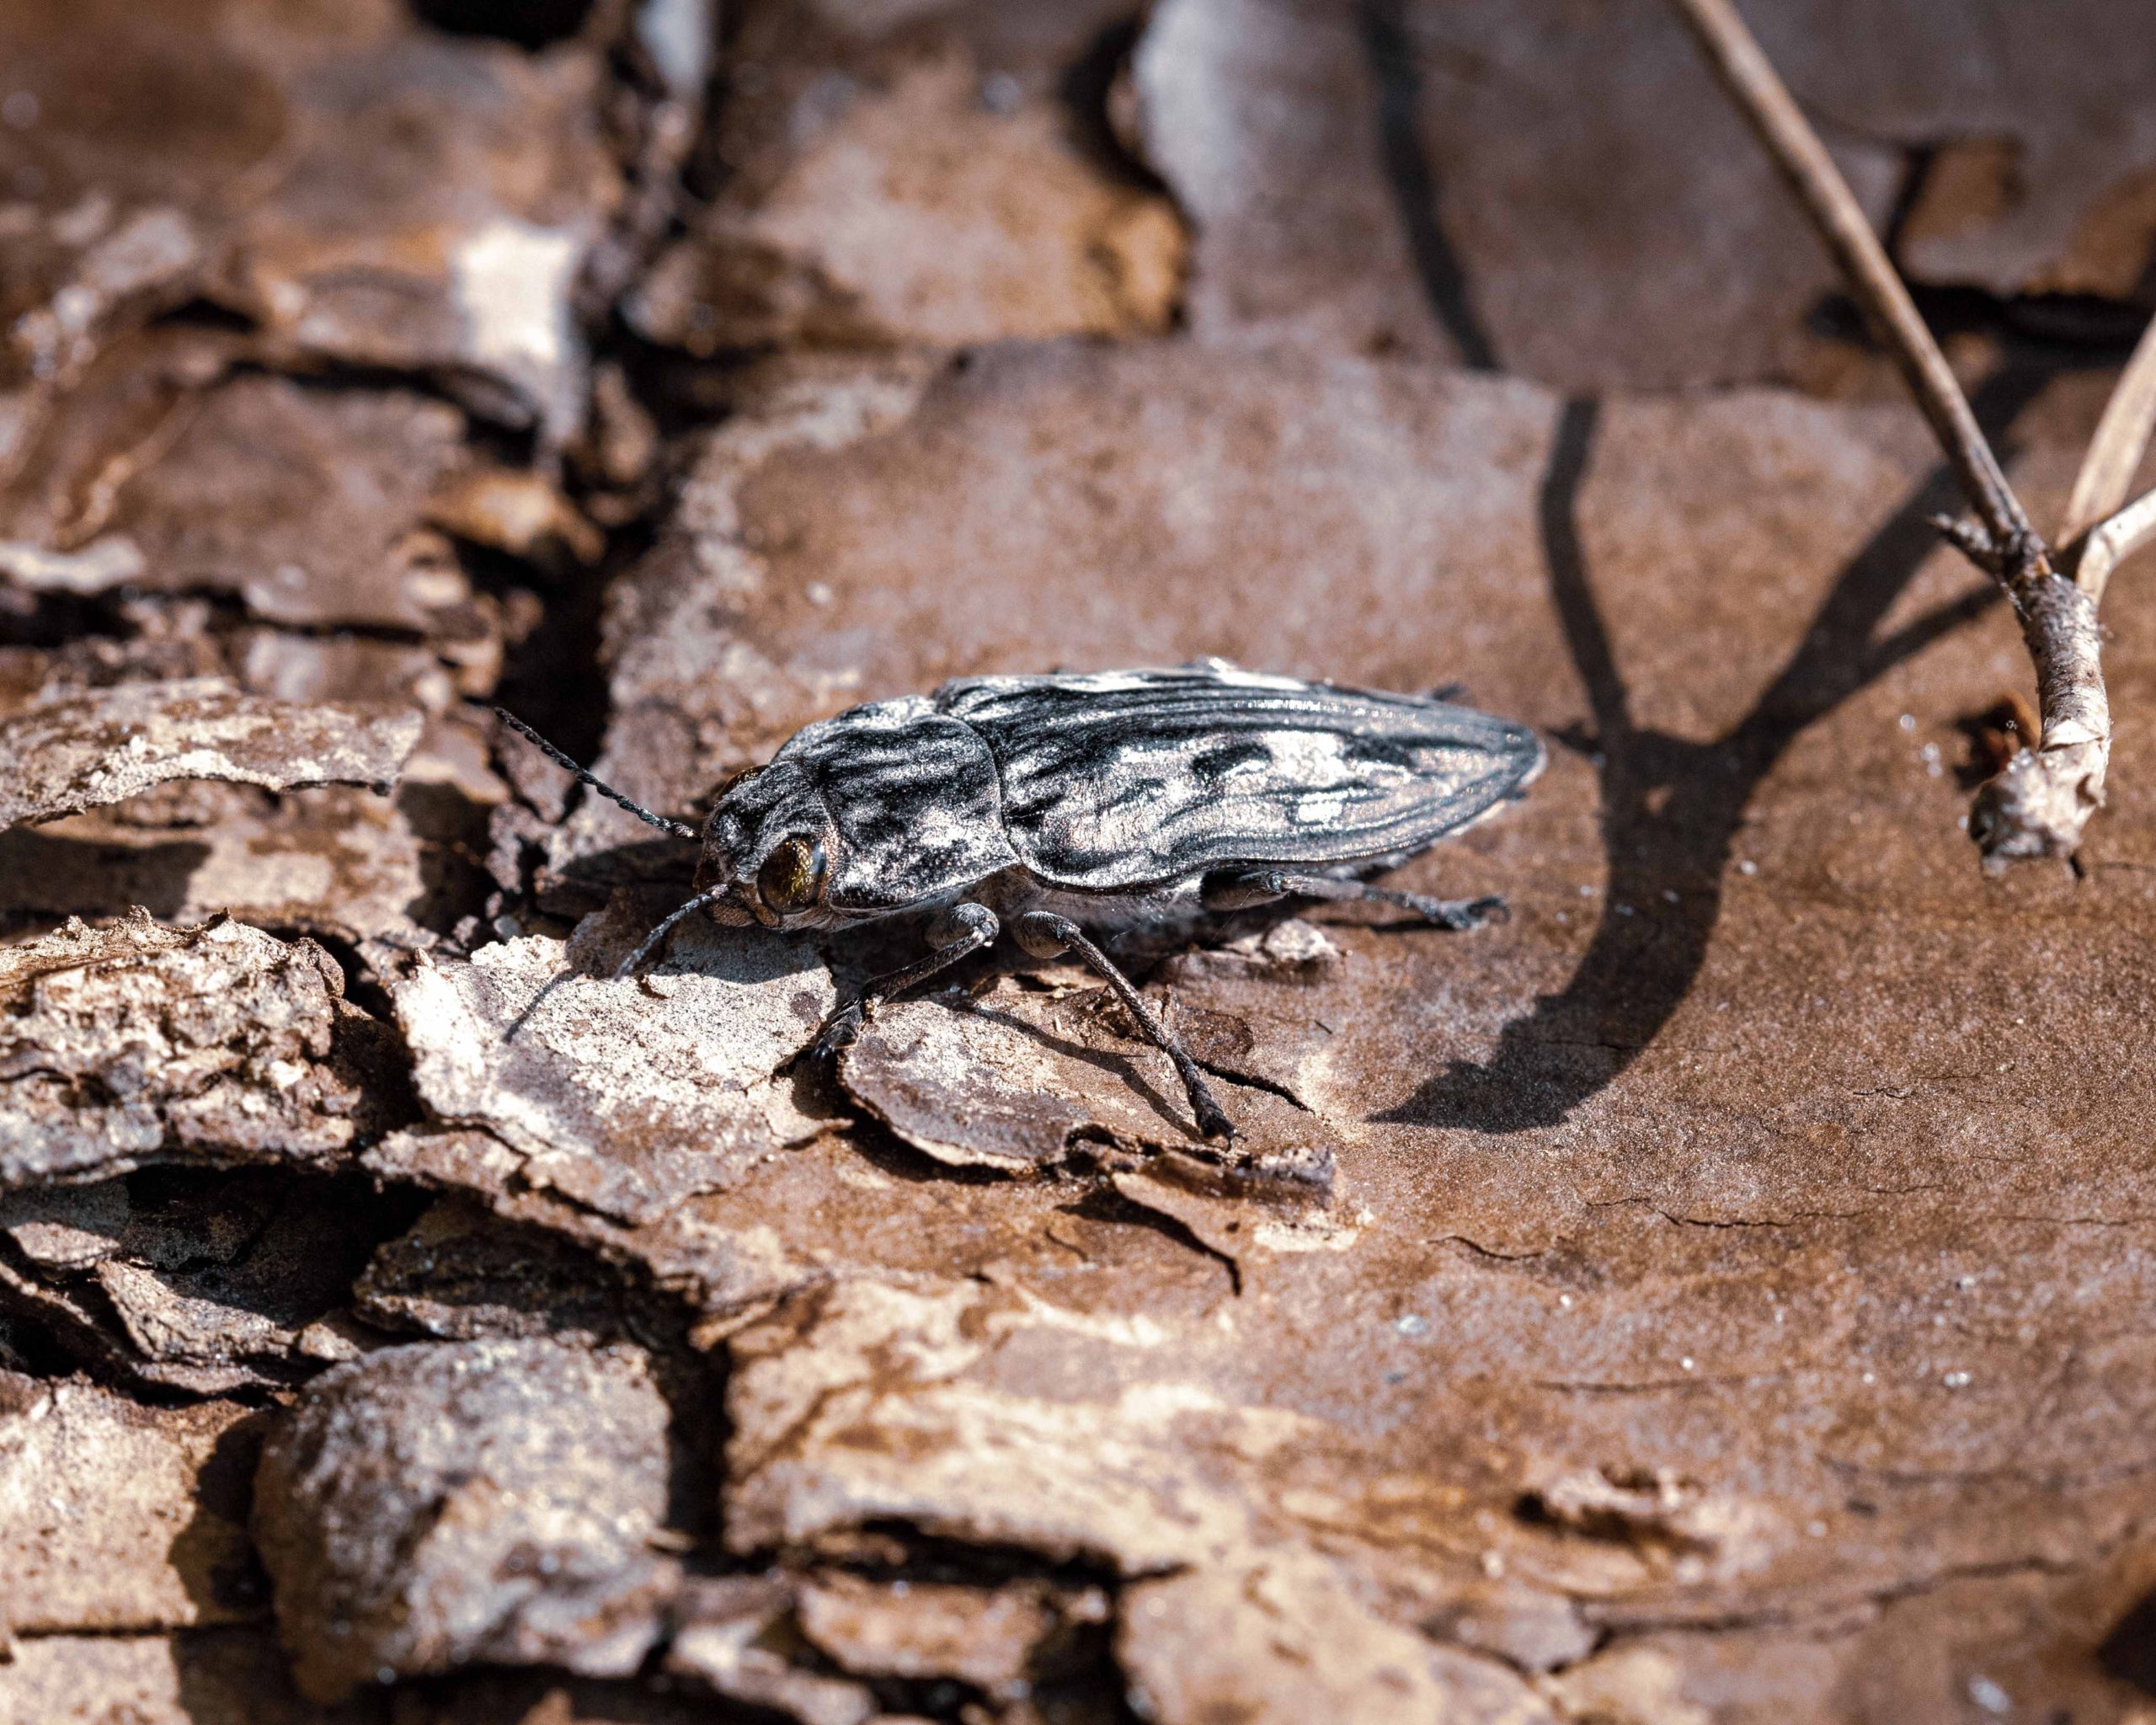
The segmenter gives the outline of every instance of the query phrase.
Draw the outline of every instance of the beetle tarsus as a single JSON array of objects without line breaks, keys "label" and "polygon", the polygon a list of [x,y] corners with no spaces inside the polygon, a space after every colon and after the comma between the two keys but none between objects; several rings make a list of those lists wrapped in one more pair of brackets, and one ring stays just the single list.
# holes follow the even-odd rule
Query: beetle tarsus
[{"label": "beetle tarsus", "polygon": [[1202,1071],[1137,988],[1091,938],[1071,920],[1051,912],[1033,911],[1013,919],[1012,930],[1022,947],[1033,956],[1047,959],[1070,951],[1106,982],[1145,1036],[1168,1055],[1182,1081],[1202,1135],[1208,1139],[1232,1139],[1235,1126],[1215,1100]]},{"label": "beetle tarsus", "polygon": [[829,1060],[857,1039],[864,1025],[868,1001],[858,996],[835,1009],[823,1023],[809,1048],[810,1058],[819,1060]]},{"label": "beetle tarsus", "polygon": [[1454,932],[1465,932],[1490,922],[1501,922],[1509,919],[1509,905],[1501,895],[1487,895],[1465,900],[1446,900],[1380,889],[1369,889],[1365,895],[1374,900],[1408,909],[1433,925]]},{"label": "beetle tarsus", "polygon": [[1231,1141],[1237,1134],[1232,1120],[1219,1108],[1201,1081],[1190,1092],[1190,1097],[1202,1135],[1209,1140]]},{"label": "beetle tarsus", "polygon": [[1231,911],[1258,907],[1294,896],[1333,901],[1381,903],[1410,911],[1434,926],[1459,932],[1509,917],[1508,907],[1502,896],[1486,895],[1468,900],[1445,900],[1376,886],[1359,881],[1320,875],[1300,875],[1278,869],[1246,869],[1207,875],[1201,885],[1201,900],[1210,911]]}]

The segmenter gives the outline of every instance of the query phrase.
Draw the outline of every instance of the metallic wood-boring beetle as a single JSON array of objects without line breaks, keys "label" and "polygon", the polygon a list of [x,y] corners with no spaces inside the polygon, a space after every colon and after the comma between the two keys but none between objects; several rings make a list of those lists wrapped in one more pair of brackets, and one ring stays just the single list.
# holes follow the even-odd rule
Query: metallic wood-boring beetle
[{"label": "metallic wood-boring beetle", "polygon": [[620,969],[634,974],[682,919],[701,910],[725,924],[828,930],[909,911],[935,911],[927,955],[872,982],[825,1022],[815,1046],[828,1053],[851,1040],[874,1006],[992,943],[1006,927],[1033,957],[1073,953],[1107,982],[1141,1029],[1174,1063],[1205,1136],[1233,1135],[1196,1062],[1087,931],[1192,928],[1208,916],[1296,898],[1375,900],[1409,909],[1436,926],[1465,930],[1502,911],[1502,900],[1441,900],[1364,884],[1521,793],[1545,764],[1544,748],[1529,729],[1440,699],[1372,692],[1257,673],[1214,660],[1177,670],[961,679],[921,696],[861,706],[801,729],[764,765],[723,786],[702,830],[648,810],[598,780],[505,712],[501,718],[584,782],[658,829],[702,845],[693,897],[667,916]]}]

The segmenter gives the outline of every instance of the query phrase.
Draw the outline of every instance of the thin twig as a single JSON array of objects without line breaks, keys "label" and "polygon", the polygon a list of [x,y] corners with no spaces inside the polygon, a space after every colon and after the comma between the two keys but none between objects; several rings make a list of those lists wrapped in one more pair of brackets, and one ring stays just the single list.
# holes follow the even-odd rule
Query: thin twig
[{"label": "thin twig", "polygon": [[2137,344],[2106,405],[2077,478],[2057,537],[2061,546],[2068,544],[2119,510],[2128,497],[2132,483],[2156,425],[2156,320],[2153,320]]},{"label": "thin twig", "polygon": [[2093,605],[2099,604],[2112,570],[2135,552],[2156,541],[2156,490],[2152,490],[2105,519],[2077,542],[2073,565],[2077,583]]},{"label": "thin twig", "polygon": [[2089,815],[2102,804],[2111,734],[2102,675],[2095,595],[2055,570],[2049,547],[2032,526],[1950,368],[1872,227],[1828,153],[1729,0],[1671,0],[1817,226],[1931,425],[1977,520],[1939,523],[1951,541],[2000,582],[2015,608],[2036,673],[2042,730],[2037,748],[2023,750],[1979,793],[1968,824],[1989,868],[2022,857],[2071,855]]},{"label": "thin twig", "polygon": [[1862,210],[1823,145],[1728,0],[1675,0],[1715,69],[1758,132],[1848,277],[1951,461],[1966,495],[1993,540],[2004,542],[2031,529],[1950,366]]},{"label": "thin twig", "polygon": [[2116,565],[2156,536],[2156,491],[2128,504],[2125,500],[2156,426],[2156,320],[2152,320],[2125,368],[2105,408],[2077,480],[2060,532],[2059,560],[2093,604],[2100,604],[2108,579]]}]

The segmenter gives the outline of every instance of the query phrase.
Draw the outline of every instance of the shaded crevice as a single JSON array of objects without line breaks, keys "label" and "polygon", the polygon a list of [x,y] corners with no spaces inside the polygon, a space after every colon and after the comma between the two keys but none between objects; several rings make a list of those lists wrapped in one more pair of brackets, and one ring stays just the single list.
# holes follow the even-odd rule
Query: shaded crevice
[{"label": "shaded crevice", "polygon": [[[850,1151],[881,1173],[910,1184],[954,1184],[972,1187],[998,1187],[1027,1179],[1034,1172],[1027,1168],[951,1164],[937,1160],[904,1140],[879,1116],[845,1092],[834,1074],[827,1089],[817,1092],[847,1111],[834,1123]],[[1060,1170],[1052,1166],[1043,1172],[1052,1178]],[[797,1073],[809,1070],[804,1061],[795,1067]]]},{"label": "shaded crevice", "polygon": [[2135,1604],[2112,1626],[2097,1649],[2097,1661],[2107,1674],[2149,1696],[2156,1697],[2156,1594],[2149,1594]]},{"label": "shaded crevice", "polygon": [[20,588],[10,583],[0,583],[0,649],[26,649],[52,653],[83,639],[125,641],[138,633],[131,628],[108,595],[85,595]]},{"label": "shaded crevice", "polygon": [[[2061,363],[2121,365],[2148,324],[2148,311],[2143,304],[2084,294],[2046,293],[2002,294],[1975,285],[1910,281],[1907,285],[1921,316],[1943,345],[1958,337],[2004,338],[2039,355],[2049,350]],[[1804,320],[1810,334],[1885,356],[1856,303],[1838,290],[1821,296]]]},{"label": "shaded crevice", "polygon": [[[61,1380],[79,1369],[79,1354],[67,1345],[40,1310],[13,1286],[9,1276],[0,1273],[0,1368],[40,1380]],[[0,1269],[22,1274],[12,1243],[0,1244]]]},{"label": "shaded crevice", "polygon": [[[207,1391],[156,1375],[166,1368],[205,1362],[185,1349],[163,1354],[143,1354],[96,1268],[103,1262],[134,1263],[166,1284],[175,1299],[207,1299],[235,1311],[300,1329],[349,1310],[351,1288],[376,1251],[410,1228],[427,1201],[411,1188],[382,1188],[360,1174],[245,1165],[209,1167],[179,1157],[163,1156],[114,1181],[126,1193],[127,1226],[147,1236],[130,1245],[115,1234],[106,1258],[73,1265],[35,1262],[13,1239],[0,1239],[0,1311],[12,1330],[36,1338],[35,1355],[51,1378],[78,1372],[138,1403],[181,1407],[215,1401],[257,1407],[328,1368],[331,1361],[291,1350],[280,1355],[235,1328],[227,1343],[230,1364],[244,1364],[253,1380]],[[320,1257],[293,1258],[280,1237],[294,1218],[315,1211],[338,1217],[334,1247],[348,1274],[331,1268],[334,1292],[318,1308]],[[159,1250],[156,1241],[220,1214],[253,1218],[248,1237],[176,1258]]]},{"label": "shaded crevice", "polygon": [[1909,223],[1920,203],[1937,160],[1938,147],[1927,142],[1902,147],[1902,171],[1880,235],[1889,257],[1894,259],[1897,269],[1902,268],[1903,249]]},{"label": "shaded crevice", "polygon": [[[587,763],[598,758],[611,707],[608,679],[600,661],[600,630],[608,582],[634,556],[633,534],[622,531],[622,544],[611,545],[600,569],[550,596],[539,622],[521,640],[508,646],[492,702],[512,712],[572,757]],[[512,738],[510,746],[525,746]]]},{"label": "shaded crevice", "polygon": [[1508,1265],[1529,1263],[1556,1254],[1563,1249],[1564,1242],[1545,1247],[1513,1252],[1504,1251],[1460,1234],[1438,1236],[1431,1244],[1455,1246],[1473,1258],[1490,1263]]},{"label": "shaded crevice", "polygon": [[[537,622],[505,645],[500,673],[488,704],[510,711],[573,759],[590,766],[600,758],[611,717],[611,682],[604,659],[607,595],[616,581],[653,549],[669,498],[656,483],[648,486],[625,518],[604,525],[605,545],[596,562],[545,590]],[[547,860],[536,840],[528,833],[517,845],[519,882],[515,892],[488,901],[483,914],[490,917],[513,905],[524,914],[539,911],[540,873]],[[519,738],[496,735],[492,756],[515,793],[510,809],[552,825],[548,811],[531,806],[521,788],[528,782],[516,770],[502,766],[505,750],[529,749]],[[574,809],[585,792],[571,782],[562,786],[567,809]],[[604,869],[603,858],[594,857],[571,865],[572,873]],[[585,496],[574,486],[567,494],[581,507]]]},{"label": "shaded crevice", "polygon": [[[936,1533],[902,1517],[880,1517],[862,1521],[857,1530],[865,1540],[889,1541],[890,1553],[883,1558],[857,1557],[841,1564],[846,1573],[874,1582],[902,1581],[988,1586],[1017,1581],[1038,1581],[1074,1590],[1092,1586],[1113,1591],[1129,1579],[1113,1563],[1077,1557],[1058,1559],[1022,1543],[967,1540]],[[781,1555],[774,1552],[764,1554],[764,1562]],[[753,1557],[743,1559],[745,1565],[760,1561]]]},{"label": "shaded crevice", "polygon": [[1673,1212],[1651,1198],[1629,1197],[1595,1200],[1582,1200],[1582,1207],[1589,1211],[1622,1208],[1644,1210],[1669,1226],[1710,1230],[1767,1230],[1787,1228],[1806,1220],[1852,1220],[1870,1213],[1867,1210],[1798,1210],[1780,1217],[1696,1217]]},{"label": "shaded crevice", "polygon": [[[1948,153],[1979,142],[1997,142],[2018,158],[2025,141],[2007,135],[1981,139],[1957,133],[1911,140],[1844,120],[1837,127],[1877,150],[1898,155],[1902,168],[1879,228],[1881,243],[1929,328],[1943,343],[1956,334],[2004,335],[2078,350],[2115,350],[2121,362],[2146,326],[2151,302],[2156,301],[2156,248],[2134,291],[2116,297],[2095,293],[2002,290],[1972,281],[1929,279],[1911,268],[1908,257],[1912,222],[1918,216]],[[1806,320],[1812,333],[1884,354],[1858,304],[1838,287],[1822,295]]]},{"label": "shaded crevice", "polygon": [[1145,26],[1145,17],[1134,14],[1107,25],[1059,79],[1057,90],[1072,139],[1090,162],[1116,183],[1174,200],[1172,187],[1132,146],[1128,127],[1118,125],[1118,93],[1129,78],[1132,60]]},{"label": "shaded crevice", "polygon": [[424,22],[448,34],[488,37],[507,41],[535,51],[579,34],[595,8],[595,0],[407,0],[413,13]]},{"label": "shaded crevice", "polygon": [[344,1000],[388,1026],[396,1024],[393,1002],[354,941],[337,933],[307,926],[264,921],[252,925],[286,942],[308,939],[328,954],[342,975]]}]

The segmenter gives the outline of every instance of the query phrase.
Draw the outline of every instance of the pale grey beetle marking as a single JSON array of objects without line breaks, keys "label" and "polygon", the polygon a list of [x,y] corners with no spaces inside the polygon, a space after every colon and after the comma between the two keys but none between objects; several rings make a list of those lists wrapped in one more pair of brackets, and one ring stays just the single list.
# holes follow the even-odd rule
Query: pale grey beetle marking
[{"label": "pale grey beetle marking", "polygon": [[643,809],[595,777],[505,712],[503,719],[586,784],[664,832],[702,843],[693,897],[663,920],[620,969],[635,973],[684,917],[702,910],[724,923],[827,929],[934,908],[929,953],[874,980],[825,1022],[815,1048],[830,1052],[851,1040],[874,1006],[994,943],[1005,927],[1035,957],[1070,953],[1105,980],[1147,1036],[1173,1061],[1206,1137],[1233,1133],[1194,1061],[1086,930],[1177,924],[1294,897],[1374,900],[1408,909],[1438,927],[1465,930],[1502,911],[1502,900],[1441,900],[1369,885],[1361,877],[1394,867],[1523,792],[1545,760],[1532,731],[1440,698],[1389,694],[1247,671],[1215,660],[1182,669],[958,680],[923,696],[858,707],[806,728],[723,790],[702,830]]}]

